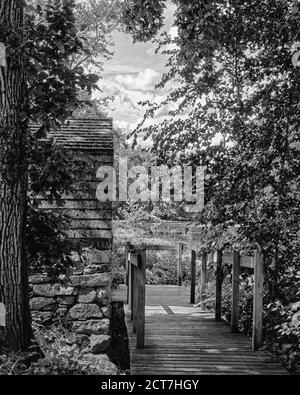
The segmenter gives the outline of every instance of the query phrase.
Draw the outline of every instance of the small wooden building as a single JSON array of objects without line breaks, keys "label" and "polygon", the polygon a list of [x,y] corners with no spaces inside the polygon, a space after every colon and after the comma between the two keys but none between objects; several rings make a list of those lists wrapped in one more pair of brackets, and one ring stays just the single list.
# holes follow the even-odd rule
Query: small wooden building
[{"label": "small wooden building", "polygon": [[[105,353],[110,346],[111,336],[111,258],[112,236],[112,203],[98,201],[96,196],[97,186],[102,181],[97,179],[97,170],[102,166],[113,166],[114,158],[114,148],[112,119],[102,119],[80,119],[72,120],[57,131],[53,131],[47,136],[54,139],[57,144],[80,160],[81,166],[74,181],[74,191],[70,194],[63,196],[61,203],[51,204],[47,198],[40,196],[39,201],[39,207],[44,210],[61,213],[69,217],[68,225],[64,230],[68,239],[75,241],[80,248],[80,254],[74,252],[71,257],[73,264],[68,270],[68,274],[55,283],[48,274],[40,273],[29,277],[31,314],[34,321],[44,324],[60,322],[70,331],[77,335],[74,346],[79,353],[84,343],[90,351],[81,358],[82,367],[92,365],[97,374],[105,374],[118,371],[105,354],[95,358],[94,354]],[[104,369],[103,360],[109,369]],[[33,128],[38,129],[38,125]]]},{"label": "small wooden building", "polygon": [[74,181],[75,188],[75,192],[70,195],[63,196],[63,200],[61,204],[52,204],[45,198],[40,198],[39,202],[39,206],[44,209],[50,209],[67,215],[70,219],[70,226],[66,231],[69,239],[77,240],[84,246],[91,246],[100,250],[105,250],[110,249],[112,240],[112,206],[111,202],[101,202],[97,200],[96,195],[97,186],[100,182],[96,177],[97,170],[101,166],[113,166],[114,158],[113,123],[112,118],[102,118],[100,119],[79,119],[71,120],[56,131],[51,132],[48,137],[54,139],[55,143],[67,150],[73,152],[76,157],[80,159],[84,163],[84,167],[78,174],[78,179]]}]

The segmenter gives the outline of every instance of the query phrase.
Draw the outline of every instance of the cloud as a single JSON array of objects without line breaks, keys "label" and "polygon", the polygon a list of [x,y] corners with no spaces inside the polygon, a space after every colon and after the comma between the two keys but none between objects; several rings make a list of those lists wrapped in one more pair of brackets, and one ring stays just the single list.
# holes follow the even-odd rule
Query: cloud
[{"label": "cloud", "polygon": [[[99,94],[115,98],[110,104],[108,109],[109,115],[113,117],[116,126],[121,129],[127,134],[133,130],[141,120],[145,112],[146,108],[140,105],[139,102],[149,101],[158,104],[166,100],[166,93],[162,90],[156,92],[153,88],[157,78],[160,78],[160,75],[152,69],[149,68],[133,75],[125,75],[111,76],[101,81],[101,89],[103,93]],[[155,114],[153,119],[148,119],[145,126],[147,126],[170,117],[167,112],[175,108],[172,104],[168,104],[159,109]]]},{"label": "cloud", "polygon": [[101,89],[106,96],[115,97],[115,105],[116,101],[120,104],[125,105],[129,105],[133,108],[137,108],[139,102],[149,100],[153,100],[156,96],[155,92],[151,91],[130,90],[119,84],[114,80],[109,81],[102,81]]},{"label": "cloud", "polygon": [[[162,74],[167,71],[166,64],[166,57],[159,53],[155,53],[155,47],[153,43],[133,43],[132,36],[121,32],[114,32],[113,37],[114,45],[111,49],[114,53],[113,58],[104,64],[103,78],[99,83],[99,87],[103,92],[95,92],[94,98],[106,96],[115,98],[109,103],[108,114],[112,116],[116,125],[123,129],[125,133],[131,132],[143,117],[146,109],[137,103],[147,101],[158,103],[165,100],[168,89],[175,86],[174,81],[164,89],[159,90],[155,90],[155,86],[161,79]],[[171,29],[174,22],[174,14],[177,8],[171,0],[167,0],[167,8],[165,14],[165,22],[164,31],[169,32],[172,37],[176,38],[176,28]],[[160,111],[154,119],[147,122],[151,123],[164,118],[167,111],[166,107]]]},{"label": "cloud", "polygon": [[104,78],[108,78],[112,76],[128,74],[136,74],[140,72],[141,70],[141,68],[136,66],[130,65],[123,63],[121,64],[111,64],[113,65],[108,64],[106,65],[105,70],[103,74]]},{"label": "cloud", "polygon": [[136,122],[131,123],[124,120],[115,120],[114,123],[115,126],[123,131],[126,135],[133,131],[134,130],[136,126]]},{"label": "cloud", "polygon": [[150,46],[152,47],[148,48],[146,53],[148,54],[146,55],[152,56],[156,55],[156,46]]},{"label": "cloud", "polygon": [[174,27],[171,27],[169,31],[169,35],[170,35],[172,39],[176,39],[178,36],[178,30],[177,26],[172,26]]},{"label": "cloud", "polygon": [[161,75],[153,69],[147,68],[142,71],[138,73],[134,74],[117,75],[114,79],[119,85],[131,91],[138,91],[147,92],[155,90],[155,85],[159,82]]},{"label": "cloud", "polygon": [[170,116],[169,112],[172,110],[175,110],[176,107],[175,106],[170,104],[167,104],[161,107],[156,111],[155,116],[156,119],[161,118],[165,118]]},{"label": "cloud", "polygon": [[123,130],[126,134],[134,129],[143,117],[145,110],[143,106],[139,105],[140,102],[148,101],[153,102],[159,102],[165,99],[165,97],[162,92],[155,91],[155,84],[161,79],[161,74],[149,67],[149,68],[140,69],[140,71],[135,73],[119,74],[115,75],[111,73],[107,73],[99,85],[103,93],[99,94],[114,98],[114,100],[110,103],[108,111],[110,115],[114,118],[115,125]]},{"label": "cloud", "polygon": [[[178,38],[178,28],[176,26],[172,26],[174,27],[171,27],[168,33],[172,40],[176,40],[174,39]],[[179,46],[177,44],[173,43],[167,46],[167,50],[171,51],[174,50],[179,49]]]}]

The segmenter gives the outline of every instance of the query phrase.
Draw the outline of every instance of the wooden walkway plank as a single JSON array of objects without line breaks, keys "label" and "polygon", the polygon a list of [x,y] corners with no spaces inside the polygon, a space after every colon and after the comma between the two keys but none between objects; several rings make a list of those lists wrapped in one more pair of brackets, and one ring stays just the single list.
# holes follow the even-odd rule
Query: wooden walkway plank
[{"label": "wooden walkway plank", "polygon": [[[251,348],[251,341],[243,334],[231,332],[230,327],[223,322],[215,322],[215,314],[207,312],[201,313],[190,304],[190,293],[188,288],[175,286],[146,286],[146,304],[145,349],[136,349],[136,336],[133,332],[132,322],[129,314],[125,314],[128,331],[131,362],[131,374],[142,375],[176,375],[180,374],[199,375],[287,375],[288,373],[280,364],[273,360],[268,352],[257,351],[253,352]],[[126,287],[122,288],[113,292],[113,299],[117,300],[126,296],[127,292]]]}]

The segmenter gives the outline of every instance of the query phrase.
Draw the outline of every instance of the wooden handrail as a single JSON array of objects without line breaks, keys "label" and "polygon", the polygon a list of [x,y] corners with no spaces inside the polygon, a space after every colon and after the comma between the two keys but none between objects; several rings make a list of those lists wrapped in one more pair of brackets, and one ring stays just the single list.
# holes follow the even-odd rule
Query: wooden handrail
[{"label": "wooden handrail", "polygon": [[[239,295],[240,273],[242,268],[254,269],[253,331],[252,329],[252,349],[257,351],[262,345],[262,325],[263,291],[264,278],[263,265],[263,257],[261,251],[257,251],[254,256],[242,256],[237,252],[230,254],[225,254],[220,250],[208,253],[202,251],[201,266],[201,278],[200,307],[204,309],[204,300],[207,284],[207,265],[216,264],[216,286],[215,319],[221,321],[222,299],[223,265],[232,265],[232,294],[231,317],[231,328],[232,332],[238,332],[239,304]],[[133,330],[137,335],[137,348],[143,348],[145,344],[145,300],[146,266],[146,250],[165,250],[174,251],[178,248],[178,264],[177,268],[178,284],[182,285],[182,256],[185,243],[179,243],[177,247],[171,246],[146,244],[138,245],[132,245],[128,243],[126,246],[126,264],[128,273],[127,277],[128,287],[128,302],[131,312],[131,318],[133,322]],[[195,304],[196,272],[196,252],[193,248],[191,252],[191,304]]]},{"label": "wooden handrail", "polygon": [[[221,250],[213,251],[207,254],[207,264],[216,264],[216,290],[215,313],[215,320],[221,321],[222,299],[223,265],[232,265],[232,294],[231,317],[231,328],[232,332],[238,332],[239,304],[239,294],[240,272],[242,268],[245,268],[254,270],[253,312],[252,345],[253,352],[254,351],[262,347],[262,330],[263,296],[264,273],[263,268],[263,258],[261,250],[256,251],[254,256],[241,256],[237,251],[232,254],[225,254]],[[201,297],[200,304],[203,309],[203,294],[205,294],[204,285],[206,281],[206,275],[204,267],[204,254],[202,254],[201,283]]]},{"label": "wooden handrail", "polygon": [[[121,246],[125,247],[129,245],[131,250],[144,250],[163,251],[177,251],[177,247],[175,246],[167,245],[149,244],[130,244],[126,243],[128,244],[122,244]],[[180,243],[184,245],[186,243]]]},{"label": "wooden handrail", "polygon": [[[240,256],[240,267],[254,269],[254,258],[251,256]],[[227,264],[232,265],[234,260],[234,254],[224,254],[223,257],[223,264]]]},{"label": "wooden handrail", "polygon": [[130,307],[131,317],[132,322],[133,320],[133,331],[136,335],[137,340],[136,345],[137,348],[143,348],[145,344],[145,294],[146,272],[146,250],[139,250],[133,249],[131,245],[128,245],[128,266],[129,276],[128,293],[129,297],[128,299],[128,303]]}]

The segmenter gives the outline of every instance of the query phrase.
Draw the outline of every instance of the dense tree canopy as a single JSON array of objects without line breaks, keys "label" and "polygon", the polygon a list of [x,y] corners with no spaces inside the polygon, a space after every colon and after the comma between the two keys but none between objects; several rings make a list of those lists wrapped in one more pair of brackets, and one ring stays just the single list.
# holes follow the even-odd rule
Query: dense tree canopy
[{"label": "dense tree canopy", "polygon": [[27,34],[26,51],[28,63],[27,72],[28,98],[29,106],[27,114],[29,122],[37,123],[41,125],[37,133],[33,134],[29,131],[27,135],[28,147],[28,152],[27,156],[29,181],[28,200],[27,246],[28,256],[32,265],[46,266],[50,271],[52,264],[59,265],[59,261],[63,262],[66,254],[70,248],[58,230],[60,222],[66,218],[55,218],[49,214],[40,212],[35,203],[38,194],[43,194],[50,199],[59,199],[62,193],[71,191],[77,167],[81,165],[79,161],[70,154],[64,152],[52,142],[43,140],[51,127],[57,128],[60,124],[68,119],[76,109],[89,102],[89,98],[93,89],[97,89],[98,75],[94,73],[90,74],[80,66],[72,67],[70,60],[80,56],[84,56],[88,52],[76,26],[75,9],[75,1],[50,1],[43,3],[33,1],[28,5],[25,26]]},{"label": "dense tree canopy", "polygon": [[[299,180],[298,144],[299,140],[299,69],[293,66],[291,49],[299,33],[299,14],[291,1],[265,1],[261,2],[235,1],[176,1],[177,7],[174,24],[178,29],[178,36],[174,39],[175,49],[166,52],[169,56],[169,71],[164,77],[160,86],[165,86],[168,81],[174,80],[178,86],[171,90],[165,103],[172,102],[177,104],[177,110],[170,112],[171,117],[162,124],[149,127],[146,132],[154,142],[153,151],[167,161],[204,163],[208,166],[207,185],[208,220],[217,223],[229,222],[241,225],[252,216],[252,227],[247,227],[247,237],[253,236],[257,242],[262,242],[261,236],[254,226],[258,219],[255,207],[262,205],[277,218],[274,204],[283,204],[289,190],[296,200],[295,188]],[[170,37],[163,36],[160,43],[162,49],[170,43]],[[158,107],[154,104],[146,114],[145,118],[154,114]],[[137,32],[141,31],[139,24],[139,14],[134,22]],[[145,131],[142,124],[137,131]],[[272,207],[265,207],[266,199]],[[294,201],[292,207],[297,207]]]}]

